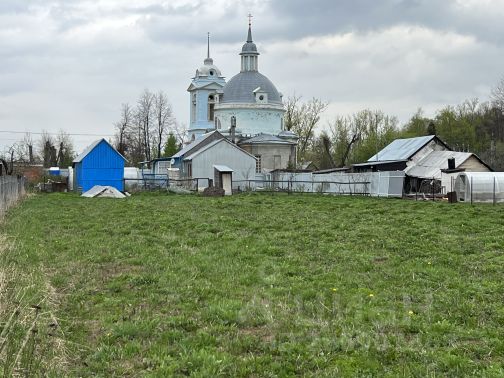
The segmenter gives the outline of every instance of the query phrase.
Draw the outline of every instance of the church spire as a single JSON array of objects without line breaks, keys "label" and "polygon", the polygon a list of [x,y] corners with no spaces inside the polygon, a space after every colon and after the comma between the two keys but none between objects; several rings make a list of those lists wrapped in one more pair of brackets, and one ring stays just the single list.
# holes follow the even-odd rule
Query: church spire
[{"label": "church spire", "polygon": [[207,59],[210,59],[210,32],[208,32],[207,35]]},{"label": "church spire", "polygon": [[210,56],[210,34],[211,33],[207,32],[207,57],[204,61],[204,64],[207,65],[213,65],[213,60]]},{"label": "church spire", "polygon": [[253,42],[251,28],[251,20],[253,16],[249,13],[248,17],[249,19],[249,24],[247,40],[246,42],[251,43]]},{"label": "church spire", "polygon": [[258,57],[259,53],[257,51],[257,46],[253,43],[251,27],[251,18],[254,17],[250,14],[248,15],[249,21],[248,33],[246,42],[243,46],[240,54],[241,56],[241,72],[258,71]]}]

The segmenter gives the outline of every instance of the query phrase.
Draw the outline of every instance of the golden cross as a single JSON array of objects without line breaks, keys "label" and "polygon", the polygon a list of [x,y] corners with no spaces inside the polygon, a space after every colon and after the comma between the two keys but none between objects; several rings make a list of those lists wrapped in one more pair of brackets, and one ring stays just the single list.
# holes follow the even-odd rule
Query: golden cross
[{"label": "golden cross", "polygon": [[251,21],[252,17],[253,17],[251,13],[248,14],[249,22],[249,26],[251,26]]}]

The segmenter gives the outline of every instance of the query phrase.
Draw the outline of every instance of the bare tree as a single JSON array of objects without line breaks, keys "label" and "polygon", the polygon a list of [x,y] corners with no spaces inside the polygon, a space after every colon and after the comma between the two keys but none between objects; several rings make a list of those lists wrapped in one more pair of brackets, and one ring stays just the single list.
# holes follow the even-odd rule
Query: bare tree
[{"label": "bare tree", "polygon": [[121,113],[120,120],[115,123],[114,126],[116,130],[116,147],[119,153],[123,154],[124,156],[127,149],[128,134],[132,125],[132,121],[133,115],[131,107],[128,102],[121,105]]},{"label": "bare tree", "polygon": [[167,131],[174,123],[172,108],[165,93],[161,91],[155,95],[154,101],[155,121],[155,132],[154,141],[156,144],[156,151],[157,158],[160,158],[162,154],[162,148],[164,144],[163,142],[166,137]]},{"label": "bare tree", "polygon": [[[3,166],[4,171],[6,175],[12,175],[14,170],[14,163],[16,156],[17,152],[19,151],[19,147],[17,143],[14,143],[14,144],[8,147],[6,153],[0,159],[0,166]],[[2,175],[1,173],[0,171],[0,175]]]},{"label": "bare tree", "polygon": [[285,113],[284,117],[285,121],[285,130],[292,130],[295,126],[295,125],[299,124],[299,104],[301,97],[295,95],[288,97],[287,101],[285,104]]},{"label": "bare tree", "polygon": [[60,130],[58,134],[55,139],[58,146],[57,162],[56,165],[63,167],[67,167],[71,165],[75,156],[74,145],[72,139],[69,134],[64,131],[65,130]]},{"label": "bare tree", "polygon": [[174,120],[172,127],[173,132],[177,139],[177,141],[179,145],[179,147],[182,147],[185,142],[186,142],[188,130],[187,125],[184,123],[180,124]]},{"label": "bare tree", "polygon": [[179,142],[184,142],[187,131],[185,125],[179,125],[174,118],[172,108],[165,93],[161,91],[154,95],[149,89],[145,89],[140,96],[134,109],[128,104],[122,104],[120,118],[115,124],[115,134],[114,139],[117,150],[127,158],[131,163],[135,164],[144,161],[150,161],[154,157],[161,157],[163,153],[163,148],[169,133],[173,133]]},{"label": "bare tree", "polygon": [[331,168],[335,168],[336,166],[331,149],[332,149],[332,144],[330,139],[326,132],[323,132],[321,136],[322,143],[324,151],[326,155],[329,160],[331,167]]},{"label": "bare tree", "polygon": [[151,93],[148,89],[145,89],[138,101],[137,108],[137,115],[142,134],[143,149],[145,156],[145,160],[151,160],[151,149],[152,141],[151,136],[152,126],[152,121],[154,109],[155,95]]},{"label": "bare tree", "polygon": [[22,160],[26,160],[27,163],[32,164],[35,162],[34,146],[34,142],[32,137],[30,133],[26,133],[23,137],[22,141],[20,141],[20,145],[23,151],[23,157],[26,157]]},{"label": "bare tree", "polygon": [[55,146],[55,141],[53,137],[46,131],[44,129],[38,143],[38,147],[39,153],[42,158],[43,165],[46,169],[57,164],[56,151]]},{"label": "bare tree", "polygon": [[328,104],[318,99],[314,98],[306,103],[296,105],[297,110],[294,111],[293,122],[290,130],[291,130],[297,134],[299,138],[298,150],[299,156],[303,157],[307,150],[315,135],[315,130],[321,115],[327,108]]},{"label": "bare tree", "polygon": [[143,128],[143,119],[141,115],[137,110],[133,114],[131,134],[130,135],[130,144],[128,150],[128,154],[129,158],[133,163],[137,163],[145,160],[145,148]]},{"label": "bare tree", "polygon": [[491,95],[492,105],[497,108],[504,112],[504,76],[499,82],[493,89]]}]

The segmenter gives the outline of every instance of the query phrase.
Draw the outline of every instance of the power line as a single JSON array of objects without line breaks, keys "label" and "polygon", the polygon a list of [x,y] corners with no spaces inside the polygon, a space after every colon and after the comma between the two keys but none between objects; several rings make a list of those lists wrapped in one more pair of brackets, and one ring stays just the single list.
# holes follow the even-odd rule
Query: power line
[{"label": "power line", "polygon": [[[42,135],[46,134],[53,135],[58,135],[58,133],[50,132],[39,132],[23,131],[25,132],[20,131],[16,131],[0,130],[0,133],[21,134],[27,134]],[[78,133],[67,133],[65,132],[66,135],[73,136],[83,136],[104,137],[112,137],[115,135],[103,134],[98,134]]]}]

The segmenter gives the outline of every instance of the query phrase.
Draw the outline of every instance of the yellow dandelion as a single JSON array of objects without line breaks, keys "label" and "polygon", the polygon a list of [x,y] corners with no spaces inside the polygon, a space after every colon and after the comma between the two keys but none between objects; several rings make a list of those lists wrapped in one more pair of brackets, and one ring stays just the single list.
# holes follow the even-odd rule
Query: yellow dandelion
[{"label": "yellow dandelion", "polygon": [[332,291],[335,292],[337,291],[337,288],[332,288]]},{"label": "yellow dandelion", "polygon": [[369,297],[374,297],[374,295],[375,294],[371,293],[370,292]]},{"label": "yellow dandelion", "polygon": [[411,309],[409,312],[408,310],[408,313],[410,316],[415,314],[414,313]]}]

